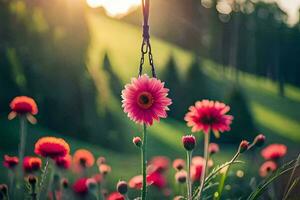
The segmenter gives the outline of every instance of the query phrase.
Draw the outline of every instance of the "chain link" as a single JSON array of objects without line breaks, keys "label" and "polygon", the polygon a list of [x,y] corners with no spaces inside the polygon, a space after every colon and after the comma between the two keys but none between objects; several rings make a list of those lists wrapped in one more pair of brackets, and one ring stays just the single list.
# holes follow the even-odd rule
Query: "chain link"
[{"label": "chain link", "polygon": [[148,21],[149,15],[149,1],[151,0],[142,0],[143,21],[143,39],[141,47],[141,56],[139,70],[139,76],[141,76],[143,72],[143,67],[145,60],[145,55],[148,54],[149,61],[150,67],[151,65],[152,76],[156,78],[156,72],[153,59],[152,50],[150,42],[150,38]]}]

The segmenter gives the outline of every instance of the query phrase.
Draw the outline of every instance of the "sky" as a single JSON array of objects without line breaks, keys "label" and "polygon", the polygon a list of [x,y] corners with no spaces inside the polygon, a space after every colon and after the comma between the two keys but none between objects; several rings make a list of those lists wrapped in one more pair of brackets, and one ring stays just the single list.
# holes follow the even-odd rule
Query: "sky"
[{"label": "sky", "polygon": [[[131,10],[136,8],[141,4],[141,0],[87,0],[88,5],[92,7],[98,7],[102,6],[106,9],[107,14],[113,17],[119,17],[117,16],[123,15],[127,13]],[[268,2],[272,2],[276,1],[282,10],[286,12],[288,15],[288,24],[292,25],[296,23],[299,19],[300,0],[264,0],[262,1]]]}]

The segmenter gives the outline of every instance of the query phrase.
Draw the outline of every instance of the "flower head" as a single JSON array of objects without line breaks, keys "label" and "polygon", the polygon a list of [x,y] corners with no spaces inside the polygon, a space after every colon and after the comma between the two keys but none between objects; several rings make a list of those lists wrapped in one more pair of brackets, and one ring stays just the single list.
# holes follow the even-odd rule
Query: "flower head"
[{"label": "flower head", "polygon": [[248,150],[249,146],[249,142],[245,140],[242,140],[239,147],[239,153],[243,153]]},{"label": "flower head", "polygon": [[117,184],[117,191],[121,194],[126,194],[128,190],[128,186],[127,182],[123,181],[119,181]]},{"label": "flower head", "polygon": [[133,177],[129,180],[128,187],[129,185],[129,187],[134,189],[139,190],[142,188],[142,183],[143,179],[142,175],[138,175]]},{"label": "flower head", "polygon": [[96,189],[97,189],[97,181],[93,178],[88,178],[86,181],[86,185],[89,190],[92,191]]},{"label": "flower head", "polygon": [[80,149],[76,151],[73,156],[73,161],[75,165],[76,163],[76,165],[81,167],[88,168],[93,166],[95,161],[93,154],[89,151],[85,149]]},{"label": "flower head", "polygon": [[181,171],[176,172],[175,177],[176,182],[181,183],[185,183],[187,178],[187,172],[185,170],[181,170]]},{"label": "flower head", "polygon": [[260,134],[256,136],[254,140],[254,142],[255,146],[259,147],[263,146],[264,142],[265,144],[266,137],[262,134]]},{"label": "flower head", "polygon": [[219,152],[219,145],[215,143],[210,143],[208,147],[208,151],[210,154],[214,154],[218,152]]},{"label": "flower head", "polygon": [[41,137],[36,143],[34,152],[38,155],[42,156],[43,157],[49,157],[53,159],[57,158],[58,157],[63,157],[70,153],[70,148],[68,144],[63,139],[54,137]]},{"label": "flower head", "polygon": [[14,156],[10,156],[6,155],[5,154],[3,163],[4,167],[5,167],[9,169],[13,169],[18,165],[19,161],[18,157]]},{"label": "flower head", "polygon": [[147,176],[147,180],[146,178],[147,184],[150,183],[150,184],[155,186],[160,189],[165,187],[167,183],[167,181],[165,177],[164,178],[163,174],[157,171],[156,171],[148,175]]},{"label": "flower head", "polygon": [[196,138],[192,135],[187,135],[182,137],[182,141],[184,148],[188,151],[192,151],[195,147],[196,142]]},{"label": "flower head", "polygon": [[37,177],[33,175],[29,175],[27,179],[30,184],[30,185],[34,186],[37,182]]},{"label": "flower head", "polygon": [[67,155],[63,157],[59,157],[55,158],[55,163],[58,168],[63,169],[68,169],[70,168],[72,163],[72,159],[71,155]]},{"label": "flower head", "polygon": [[230,109],[231,108],[223,103],[216,101],[203,100],[201,101],[197,101],[194,106],[190,106],[189,111],[185,116],[185,121],[187,121],[187,125],[192,128],[192,132],[204,131],[206,134],[211,130],[215,133],[216,137],[219,137],[219,132],[229,131],[230,129],[230,124],[232,123],[233,117],[230,115],[226,115],[226,114]]},{"label": "flower head", "polygon": [[32,98],[25,96],[18,96],[13,99],[10,104],[10,108],[12,109],[12,112],[14,112],[18,114],[28,114],[36,115],[38,113],[38,109],[36,103]]},{"label": "flower head", "polygon": [[107,200],[125,200],[125,197],[121,194],[118,192],[113,192],[110,194],[109,195],[107,198]]},{"label": "flower head", "polygon": [[262,155],[264,159],[269,160],[274,160],[278,159],[282,157],[286,154],[287,150],[287,147],[285,145],[281,144],[272,144],[266,147],[261,151],[261,155]]},{"label": "flower head", "polygon": [[35,172],[41,169],[42,164],[42,160],[40,158],[36,157],[34,157],[26,156],[23,161],[23,170],[28,173]]},{"label": "flower head", "polygon": [[99,158],[98,156],[97,162],[97,166],[101,166],[99,165],[104,164],[106,163],[106,158],[102,156],[100,156]]},{"label": "flower head", "polygon": [[156,156],[152,158],[149,163],[150,163],[150,166],[151,164],[153,170],[151,171],[157,171],[161,172],[165,171],[169,168],[170,162],[168,158],[164,156]]},{"label": "flower head", "polygon": [[264,162],[261,166],[259,170],[259,173],[261,177],[265,177],[271,172],[275,171],[277,168],[277,164],[273,161],[268,161]]},{"label": "flower head", "polygon": [[142,75],[142,76],[132,79],[130,84],[125,85],[125,89],[122,92],[123,105],[122,106],[130,119],[137,123],[142,124],[144,123],[148,125],[152,125],[154,120],[159,121],[160,118],[166,118],[167,116],[166,110],[169,110],[168,107],[172,103],[171,99],[167,97],[169,89],[164,88],[164,83],[159,80],[155,78],[150,78],[146,75]]},{"label": "flower head", "polygon": [[96,181],[99,185],[103,180],[103,175],[99,173],[95,174],[94,173],[93,177]]},{"label": "flower head", "polygon": [[174,169],[179,171],[183,169],[185,166],[185,161],[182,159],[176,159],[174,160],[172,165]]},{"label": "flower head", "polygon": [[133,145],[134,143],[137,147],[141,147],[142,145],[142,141],[140,137],[134,137],[133,140]]},{"label": "flower head", "polygon": [[85,195],[88,191],[87,183],[86,185],[88,179],[86,178],[81,178],[79,179],[74,183],[72,187],[74,192],[81,195]]},{"label": "flower head", "polygon": [[98,168],[100,173],[103,175],[106,175],[111,172],[111,167],[109,165],[105,164],[101,164]]}]

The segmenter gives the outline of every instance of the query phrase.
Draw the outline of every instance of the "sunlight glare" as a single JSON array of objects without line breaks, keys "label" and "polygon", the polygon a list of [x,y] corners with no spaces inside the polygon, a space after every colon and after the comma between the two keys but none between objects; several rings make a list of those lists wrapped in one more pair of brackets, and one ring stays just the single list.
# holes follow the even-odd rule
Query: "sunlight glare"
[{"label": "sunlight glare", "polygon": [[109,16],[115,17],[126,14],[133,9],[137,8],[141,3],[141,0],[87,0],[87,4],[91,7],[93,8],[102,7],[104,8]]}]

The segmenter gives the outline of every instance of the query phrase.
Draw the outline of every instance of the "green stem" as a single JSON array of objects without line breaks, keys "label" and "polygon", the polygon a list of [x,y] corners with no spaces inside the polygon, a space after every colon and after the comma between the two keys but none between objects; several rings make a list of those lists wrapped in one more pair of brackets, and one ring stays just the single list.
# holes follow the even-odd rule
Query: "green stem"
[{"label": "green stem", "polygon": [[40,199],[41,194],[43,191],[44,183],[47,176],[47,172],[49,167],[49,159],[47,156],[45,166],[42,172],[41,176],[41,180],[39,186],[38,200],[39,199]]},{"label": "green stem", "polygon": [[192,151],[187,151],[187,159],[186,157],[187,161],[187,200],[191,200],[192,198],[192,190],[191,179],[190,175],[191,161]]},{"label": "green stem", "polygon": [[203,190],[206,176],[208,171],[207,169],[209,157],[208,149],[210,137],[210,132],[206,133],[208,134],[204,134],[204,155],[205,163],[204,167],[202,171],[201,178],[201,182],[200,182],[198,198],[199,200],[201,199],[201,195]]},{"label": "green stem", "polygon": [[23,170],[22,170],[24,154],[25,153],[26,139],[26,134],[27,136],[26,129],[26,117],[25,115],[21,115],[20,118],[20,134],[19,151],[19,162],[20,160],[19,166],[20,176],[20,180],[23,180]]},{"label": "green stem", "polygon": [[143,144],[141,150],[142,151],[141,154],[142,170],[143,182],[142,186],[142,190],[141,194],[142,200],[146,200],[147,188],[146,178],[147,178],[146,170],[147,166],[147,156],[146,152],[147,144],[147,128],[145,123],[143,126]]}]

